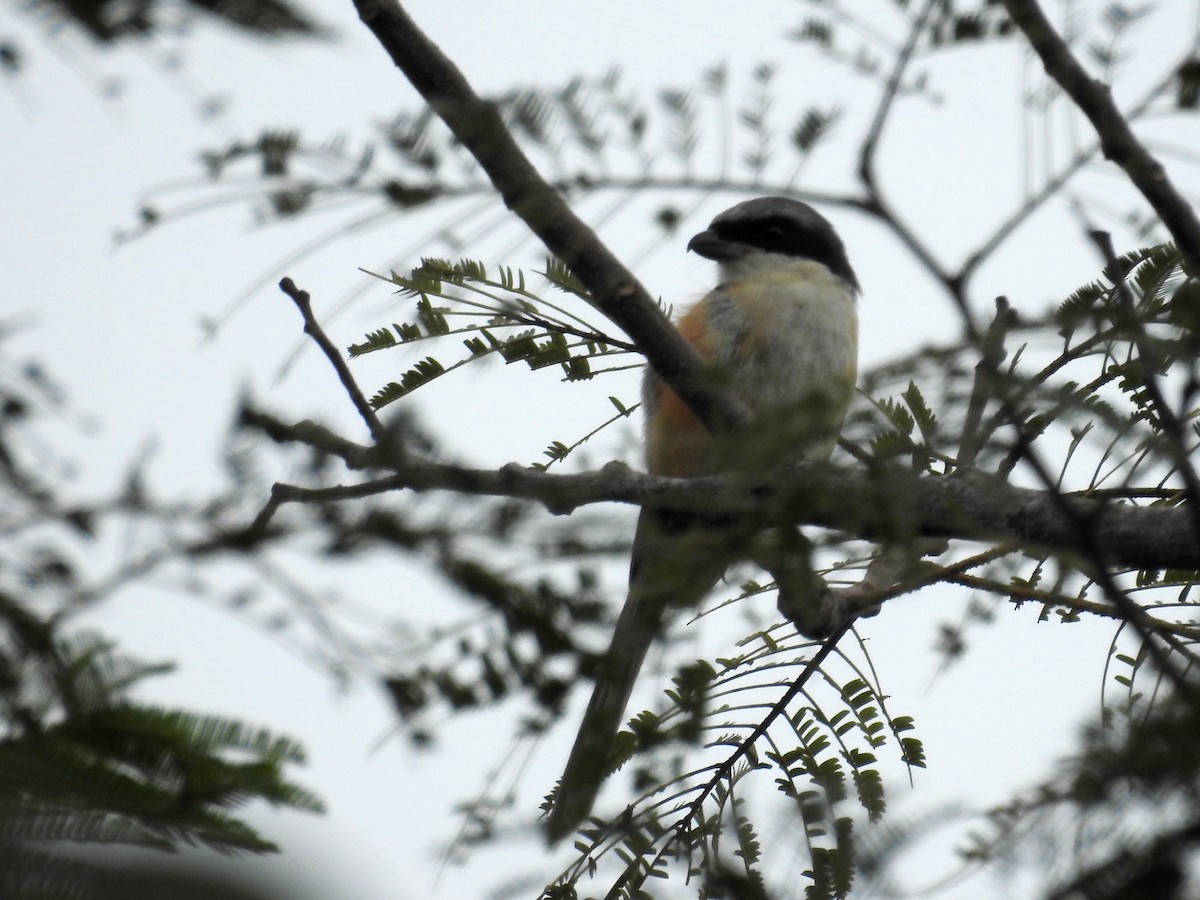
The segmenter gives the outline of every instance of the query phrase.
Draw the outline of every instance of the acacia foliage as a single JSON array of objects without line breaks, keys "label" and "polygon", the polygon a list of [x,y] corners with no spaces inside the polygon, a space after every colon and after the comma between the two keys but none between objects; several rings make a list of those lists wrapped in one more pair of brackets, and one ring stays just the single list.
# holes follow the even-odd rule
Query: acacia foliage
[{"label": "acacia foliage", "polygon": [[[496,162],[488,153],[510,140],[552,174],[549,182],[571,200],[628,194],[664,235],[674,235],[697,200],[711,194],[782,193],[867,216],[911,255],[958,317],[958,334],[868,368],[843,437],[840,464],[874,474],[899,465],[934,483],[981,473],[1037,487],[1075,532],[1070,547],[1031,543],[1017,508],[1003,512],[993,540],[934,533],[878,478],[874,505],[891,513],[859,532],[851,514],[840,528],[816,534],[823,574],[855,612],[934,585],[957,585],[1015,607],[1035,603],[1046,620],[1109,619],[1141,648],[1133,655],[1112,651],[1126,721],[1139,717],[1149,685],[1163,684],[1186,704],[1196,630],[1190,615],[1194,568],[1117,565],[1100,550],[1086,498],[1117,514],[1142,506],[1195,510],[1196,287],[1189,263],[1200,249],[1192,232],[1163,227],[1161,194],[1128,195],[1139,248],[1118,255],[1100,227],[1074,236],[1092,244],[1102,275],[1047,309],[1032,312],[976,295],[977,272],[1041,210],[1064,201],[1092,216],[1083,187],[1121,143],[1116,119],[1048,153],[1020,198],[985,227],[958,264],[945,264],[891,203],[879,169],[884,134],[906,103],[938,98],[941,88],[923,69],[939,52],[983,41],[1044,43],[1028,3],[964,4],[896,4],[894,41],[841,5],[816,5],[794,36],[875,87],[873,108],[856,154],[858,186],[841,193],[810,188],[797,176],[842,125],[844,109],[783,100],[775,66],[757,65],[740,97],[726,68],[711,68],[696,85],[642,101],[615,72],[553,88],[518,88],[490,99],[498,128],[489,144],[454,109],[481,108],[464,85],[429,77],[442,63],[398,16],[363,14],[395,61],[438,93],[436,106],[399,114],[383,131],[382,148],[348,152],[346,142],[309,146],[296,134],[254,192],[261,215],[303,216],[354,192],[371,204],[356,224],[391,208],[411,213],[493,196]],[[634,775],[624,811],[592,820],[581,832],[576,860],[546,891],[567,897],[591,876],[613,895],[638,896],[654,878],[687,876],[702,894],[720,895],[735,880],[752,896],[774,886],[759,824],[774,791],[800,823],[792,840],[807,856],[808,896],[846,896],[859,877],[885,883],[887,852],[855,837],[885,811],[879,750],[909,768],[925,763],[920,740],[862,651],[860,626],[823,645],[799,640],[784,620],[700,661],[673,665],[672,686],[656,706],[633,716],[613,760]],[[611,545],[611,531],[586,515],[549,526],[514,489],[508,499],[478,499],[504,483],[412,447],[402,424],[376,451],[257,412],[248,421],[271,438],[341,459],[343,473],[279,487],[257,524],[300,521],[342,499],[361,509],[411,510],[409,497],[389,492],[418,485],[439,465],[440,485],[457,485],[463,505],[433,513],[427,534],[474,535],[472,564],[466,571],[435,551],[436,566],[453,581],[469,570],[472,601],[492,613],[386,675],[402,716],[421,735],[432,710],[467,710],[516,696],[534,701],[518,740],[535,737],[560,715],[565,694],[596,673],[596,655],[579,636],[608,617],[593,606],[592,558]],[[591,380],[642,355],[669,372],[671,350],[617,334],[604,318],[609,303],[579,271],[570,282],[548,262],[549,295],[513,266],[490,270],[475,258],[442,260],[422,246],[423,263],[391,272],[400,311],[351,346],[351,354],[409,353],[395,378],[356,406],[376,435],[375,412],[409,402],[428,385],[493,354],[536,370],[559,367],[565,385]],[[1194,47],[1125,107],[1135,127],[1153,113],[1188,117],[1196,101]],[[1150,10],[1110,7],[1075,50],[1108,78],[1120,75],[1125,43]],[[489,841],[512,796],[486,792],[469,807],[459,847]],[[573,569],[573,599],[532,620],[511,615],[513,600],[542,592]],[[1074,100],[1066,83],[1027,96],[1027,116],[1104,105],[1094,92]],[[970,860],[992,859],[1018,843],[1000,815],[970,852]],[[266,157],[246,142],[209,156],[217,175]],[[458,250],[482,208],[429,235],[427,243]],[[597,432],[554,439],[546,453],[550,466],[567,463]],[[729,601],[771,591],[772,584],[749,572]],[[604,424],[621,424],[636,402],[615,396]],[[310,175],[305,158],[344,161],[334,176]],[[962,652],[965,632],[947,629],[946,652]],[[521,184],[505,181],[507,206],[519,209]],[[1099,857],[1141,853],[1107,843],[1095,848]],[[565,495],[543,500],[554,512],[575,507]],[[1081,815],[1079,795],[1055,797]],[[1019,806],[1024,822],[1036,819],[1036,803]],[[512,578],[514,560],[536,575]]]},{"label": "acacia foliage", "polygon": [[[714,66],[692,84],[643,100],[615,72],[554,87],[521,87],[488,99],[505,129],[572,202],[617,197],[614,216],[642,217],[663,236],[673,236],[711,194],[783,193],[870,219],[921,268],[956,321],[953,335],[867,369],[838,463],[869,474],[901,466],[932,484],[980,473],[1037,487],[1073,521],[1076,539],[1070,550],[1030,542],[1018,508],[991,539],[926,533],[910,509],[881,487],[873,504],[892,513],[882,529],[814,531],[826,579],[862,608],[939,584],[990,598],[994,608],[1035,605],[1044,620],[1102,619],[1133,635],[1136,651],[1112,650],[1113,680],[1122,690],[1063,790],[1046,788],[993,815],[967,851],[972,863],[1019,852],[1046,816],[1118,815],[1129,804],[1191,797],[1197,779],[1189,764],[1131,769],[1146,743],[1189,739],[1196,567],[1119,566],[1096,550],[1091,520],[1074,501],[1085,497],[1112,510],[1198,508],[1194,473],[1196,373],[1195,240],[1165,228],[1152,197],[1123,194],[1125,221],[1090,200],[1086,189],[1117,143],[1104,129],[1049,148],[1021,196],[977,231],[961,261],[945,264],[891,201],[878,164],[903,103],[935,100],[943,88],[922,68],[944,50],[971,52],[977,41],[1024,42],[1001,4],[894,3],[891,35],[856,17],[850,4],[813,4],[794,36],[872,87],[851,190],[815,190],[802,177],[805,166],[852,120],[844,107],[792,99],[776,66],[756,65],[747,76]],[[418,558],[459,592],[463,620],[429,629],[404,621],[382,641],[328,614],[294,619],[332,659],[351,657],[387,687],[409,735],[429,745],[438,715],[521,702],[520,742],[529,745],[561,716],[564,699],[596,673],[595,635],[612,622],[595,574],[596,559],[625,549],[610,521],[584,510],[555,522],[518,494],[481,497],[484,479],[424,433],[411,409],[427,386],[491,355],[536,370],[561,370],[565,390],[648,356],[661,367],[663,351],[618,333],[602,316],[604,298],[550,260],[544,289],[515,266],[485,267],[473,254],[499,204],[483,166],[454,129],[425,107],[399,113],[365,148],[271,129],[205,155],[214,186],[250,168],[260,175],[247,199],[260,219],[297,218],[357,198],[363,205],[341,232],[390,213],[449,213],[448,224],[422,237],[419,251],[385,277],[398,289],[397,311],[351,344],[351,355],[396,354],[396,376],[352,397],[376,439],[366,447],[316,423],[294,423],[248,402],[240,417],[243,439],[263,453],[262,438],[287,446],[296,474],[256,519],[211,546],[237,546],[266,558],[294,550],[345,558],[384,548]],[[797,848],[804,854],[808,896],[837,896],[883,884],[906,830],[868,827],[885,813],[883,764],[918,767],[925,763],[918,733],[851,631],[836,643],[805,643],[781,620],[697,660],[671,658],[671,689],[650,708],[634,715],[617,754],[631,774],[625,808],[607,810],[581,832],[577,858],[546,892],[567,897],[586,883],[628,897],[649,891],[650,878],[687,876],[701,894],[758,896],[779,888],[770,862]],[[1096,275],[1071,295],[1021,315],[977,291],[978,270],[1041,210],[1062,203],[1126,229],[1120,255],[1093,229],[1096,257]],[[1047,881],[1113,896],[1144,872],[1181,873],[1196,828],[1183,802],[1180,816],[1154,833],[1098,840]],[[1156,115],[1191,123],[1198,73],[1194,46],[1123,109],[1136,129]],[[1094,71],[1119,79],[1127,41],[1150,10],[1110,5],[1073,46]],[[468,809],[456,850],[493,840],[515,801],[493,781]],[[540,467],[570,465],[606,423],[623,424],[637,400],[614,395],[587,435],[556,435]],[[1026,98],[1027,123],[1052,114],[1075,115],[1072,101],[1049,81]],[[458,485],[451,499],[395,492],[413,485],[417,463]],[[722,602],[772,591],[762,573],[746,572]],[[772,832],[760,825],[771,808],[782,808],[796,827]],[[143,228],[172,219],[172,210],[150,205],[142,213]],[[946,653],[964,652],[967,628],[947,628]],[[377,413],[400,408],[404,413],[384,427]],[[924,196],[937,195],[937,173],[930,173]]]}]

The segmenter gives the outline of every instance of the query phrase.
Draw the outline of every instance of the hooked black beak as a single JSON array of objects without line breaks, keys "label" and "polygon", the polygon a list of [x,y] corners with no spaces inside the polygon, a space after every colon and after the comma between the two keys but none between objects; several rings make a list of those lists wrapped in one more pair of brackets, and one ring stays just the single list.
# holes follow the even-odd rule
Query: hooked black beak
[{"label": "hooked black beak", "polygon": [[745,255],[749,248],[742,244],[721,238],[713,229],[709,228],[695,235],[688,243],[687,250],[698,254],[708,259],[720,262],[737,259]]}]

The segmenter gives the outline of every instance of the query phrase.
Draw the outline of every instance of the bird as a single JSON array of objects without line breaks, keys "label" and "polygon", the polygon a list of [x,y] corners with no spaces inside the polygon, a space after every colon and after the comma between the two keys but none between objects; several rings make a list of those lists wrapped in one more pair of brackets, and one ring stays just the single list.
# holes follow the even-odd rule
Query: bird
[{"label": "bird", "polygon": [[[691,478],[727,472],[762,478],[789,461],[828,459],[836,443],[857,381],[857,297],[861,288],[833,224],[810,205],[788,197],[770,196],[743,201],[722,212],[688,242],[687,250],[718,263],[718,284],[678,319],[677,329],[698,354],[714,383],[732,390],[753,412],[752,424],[732,435],[713,435],[649,365],[643,379],[645,459],[649,474]],[[743,532],[721,518],[646,508],[640,513],[632,547],[628,594],[596,676],[593,692],[545,822],[546,839],[552,845],[576,830],[590,813],[600,789],[613,766],[616,738],[637,676],[653,641],[664,633],[672,612],[699,604],[734,561],[753,557],[776,575],[782,598],[790,567],[780,560],[801,541],[798,528],[776,531],[776,540]],[[798,569],[811,573],[806,560]]]}]

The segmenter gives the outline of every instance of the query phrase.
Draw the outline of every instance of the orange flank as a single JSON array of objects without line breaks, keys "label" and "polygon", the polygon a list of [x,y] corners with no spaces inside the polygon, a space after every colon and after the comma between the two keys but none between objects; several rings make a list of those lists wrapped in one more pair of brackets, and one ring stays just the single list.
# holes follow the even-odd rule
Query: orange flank
[{"label": "orange flank", "polygon": [[[650,473],[678,477],[688,477],[711,474],[713,465],[711,436],[706,428],[679,396],[659,379],[656,384],[658,396],[655,416],[647,424],[647,463]],[[678,330],[705,361],[711,361],[716,355],[708,325],[706,304],[701,302],[691,308],[677,323]]]}]

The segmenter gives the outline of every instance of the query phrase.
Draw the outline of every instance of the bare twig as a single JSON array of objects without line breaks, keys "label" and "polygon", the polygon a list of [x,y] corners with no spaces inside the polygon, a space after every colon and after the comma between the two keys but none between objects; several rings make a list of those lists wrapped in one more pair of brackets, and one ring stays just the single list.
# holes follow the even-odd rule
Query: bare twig
[{"label": "bare twig", "polygon": [[920,264],[944,287],[958,307],[968,327],[968,334],[975,335],[968,307],[962,278],[945,269],[930,249],[900,217],[887,201],[878,182],[875,163],[878,148],[908,67],[937,4],[937,0],[928,0],[911,24],[907,40],[899,52],[861,147],[858,164],[858,175],[867,195],[855,205],[884,223]]},{"label": "bare twig", "polygon": [[964,261],[958,271],[957,278],[964,289],[979,269],[1014,232],[1049,200],[1063,189],[1078,172],[1098,154],[1100,148],[1097,144],[1079,153],[1054,176],[1048,179],[1037,193],[1027,198],[1024,203],[996,227],[992,233]]},{"label": "bare twig", "polygon": [[876,193],[875,160],[882,135],[911,60],[916,51],[919,41],[934,10],[938,5],[937,0],[927,0],[910,27],[907,39],[897,54],[896,61],[882,94],[862,145],[859,158],[858,169],[859,178],[872,194]]},{"label": "bare twig", "polygon": [[295,302],[304,320],[304,330],[320,348],[335,370],[343,386],[376,443],[383,445],[388,441],[387,431],[366,399],[337,348],[327,336],[313,314],[310,295],[305,291],[299,289],[290,278],[284,277],[279,284],[280,289]]},{"label": "bare twig", "polygon": [[[1069,161],[1034,194],[996,228],[992,233],[963,263],[958,272],[958,277],[964,288],[983,264],[1018,228],[1050,199],[1061,191],[1074,175],[1095,158],[1102,151],[1102,144],[1098,142],[1080,151]],[[1162,95],[1177,80],[1174,70],[1143,94],[1140,100],[1129,109],[1127,119],[1131,121],[1143,116],[1154,101]]]}]

